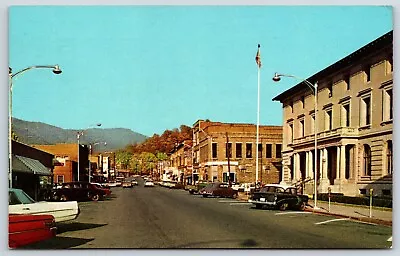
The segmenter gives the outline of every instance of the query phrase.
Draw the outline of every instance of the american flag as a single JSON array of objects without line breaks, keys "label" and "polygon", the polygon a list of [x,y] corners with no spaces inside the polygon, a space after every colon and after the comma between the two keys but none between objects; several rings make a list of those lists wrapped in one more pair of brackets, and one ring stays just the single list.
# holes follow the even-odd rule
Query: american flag
[{"label": "american flag", "polygon": [[259,68],[261,68],[261,64],[262,66],[261,61],[260,48],[260,44],[258,44],[258,48],[257,53],[255,58],[256,62],[256,64],[257,64]]}]

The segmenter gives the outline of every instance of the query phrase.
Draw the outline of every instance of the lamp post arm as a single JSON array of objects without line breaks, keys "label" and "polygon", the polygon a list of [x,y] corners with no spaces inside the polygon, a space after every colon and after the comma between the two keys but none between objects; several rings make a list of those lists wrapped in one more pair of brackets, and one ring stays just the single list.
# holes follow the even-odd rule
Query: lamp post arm
[{"label": "lamp post arm", "polygon": [[298,77],[293,75],[285,74],[279,74],[279,76],[290,77],[303,82],[307,84],[307,85],[314,93],[315,95],[317,92],[317,83],[313,84],[306,79]]},{"label": "lamp post arm", "polygon": [[32,69],[44,68],[57,69],[58,67],[58,65],[37,65],[35,66],[31,66],[23,69],[15,73],[10,75],[10,77],[11,79],[20,74]]}]

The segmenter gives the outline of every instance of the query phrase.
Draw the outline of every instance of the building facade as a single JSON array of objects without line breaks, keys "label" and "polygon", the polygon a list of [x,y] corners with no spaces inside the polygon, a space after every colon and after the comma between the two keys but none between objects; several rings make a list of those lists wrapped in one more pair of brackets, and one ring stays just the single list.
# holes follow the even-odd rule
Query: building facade
[{"label": "building facade", "polygon": [[[69,182],[78,180],[78,144],[70,143],[72,144],[64,143],[59,144],[45,145],[31,145],[34,147],[54,155],[55,157],[54,178],[55,183]],[[80,145],[79,150],[79,181],[88,181],[89,159],[89,148],[85,145]]]},{"label": "building facade", "polygon": [[256,143],[256,125],[250,124],[239,124],[214,122],[199,120],[193,126],[193,167],[192,180],[196,181],[199,180],[220,181],[227,182],[229,179],[234,182],[245,183],[252,183],[256,182],[256,161],[258,152],[258,181],[265,183],[276,183],[280,182],[281,176],[282,130],[282,126],[259,126],[259,145],[257,150]]},{"label": "building facade", "polygon": [[[315,170],[317,171],[317,187],[319,193],[327,193],[329,189],[334,192],[352,196],[368,194],[371,188],[374,195],[388,196],[392,195],[393,153],[392,138],[393,104],[393,32],[389,32],[337,62],[306,79],[313,84],[317,82],[317,101],[313,91],[306,83],[301,82],[293,87],[277,96],[272,100],[279,101],[283,104],[283,183],[294,183],[308,178],[312,181],[305,184],[306,193],[313,194]],[[315,129],[317,136],[317,167],[314,163],[316,157],[314,153]],[[317,112],[313,108],[316,100],[317,102]]]},{"label": "building facade", "polygon": [[186,184],[192,184],[192,140],[186,140],[178,144],[172,151],[170,157],[170,162],[169,166],[171,167],[173,179],[179,182]]}]

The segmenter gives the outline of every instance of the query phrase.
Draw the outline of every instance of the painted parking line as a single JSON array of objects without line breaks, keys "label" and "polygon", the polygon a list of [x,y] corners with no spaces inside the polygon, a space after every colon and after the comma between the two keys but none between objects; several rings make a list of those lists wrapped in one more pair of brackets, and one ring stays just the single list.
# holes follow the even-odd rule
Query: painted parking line
[{"label": "painted parking line", "polygon": [[230,203],[230,205],[251,205],[252,203],[241,202],[238,202],[234,203]]},{"label": "painted parking line", "polygon": [[351,219],[348,218],[341,218],[337,219],[333,219],[321,222],[315,223],[317,225],[324,224],[337,221],[347,221]]},{"label": "painted parking line", "polygon": [[233,200],[220,200],[217,202],[222,203],[230,203],[239,202],[241,201]]},{"label": "painted parking line", "polygon": [[311,212],[301,211],[292,211],[294,212],[289,212],[275,213],[275,215],[280,215],[295,214],[311,214]]}]

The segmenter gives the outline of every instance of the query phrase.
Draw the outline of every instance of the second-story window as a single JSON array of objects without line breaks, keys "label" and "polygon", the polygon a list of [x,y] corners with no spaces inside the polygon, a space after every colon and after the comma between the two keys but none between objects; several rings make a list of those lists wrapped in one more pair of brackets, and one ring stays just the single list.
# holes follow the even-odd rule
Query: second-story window
[{"label": "second-story window", "polygon": [[217,158],[218,157],[217,152],[217,143],[212,143],[212,158]]},{"label": "second-story window", "polygon": [[293,143],[294,138],[294,134],[293,123],[289,123],[288,126],[289,130],[288,131],[289,139],[289,143]]},{"label": "second-story window", "polygon": [[242,143],[236,143],[236,158],[242,158]]},{"label": "second-story window", "polygon": [[342,107],[342,126],[345,127],[350,127],[350,103],[346,103],[348,104],[343,104]]},{"label": "second-story window", "polygon": [[362,96],[360,103],[361,107],[360,109],[361,113],[360,120],[360,126],[363,126],[370,125],[371,121],[371,106],[370,108],[371,99],[370,95],[368,95],[363,97]]},{"label": "second-story window", "polygon": [[305,128],[304,119],[302,119],[299,121],[300,125],[300,131],[299,129],[300,133],[300,137],[304,137],[305,133]]},{"label": "second-story window", "polygon": [[387,89],[384,89],[383,92],[383,110],[382,121],[389,121],[393,119],[393,96],[392,89],[391,87]]},{"label": "second-story window", "polygon": [[260,142],[258,145],[258,158],[262,158],[262,145]]},{"label": "second-story window", "polygon": [[276,152],[275,150],[276,154],[276,158],[281,158],[282,156],[282,144],[276,144]]},{"label": "second-story window", "polygon": [[266,158],[272,158],[272,144],[266,144]]},{"label": "second-story window", "polygon": [[326,113],[325,117],[326,115],[325,126],[325,130],[331,130],[332,128],[332,109],[328,109],[327,111],[326,109]]},{"label": "second-story window", "polygon": [[252,143],[246,143],[246,158],[252,158]]},{"label": "second-story window", "polygon": [[226,158],[232,158],[232,143],[228,142],[230,143],[226,143]]}]

